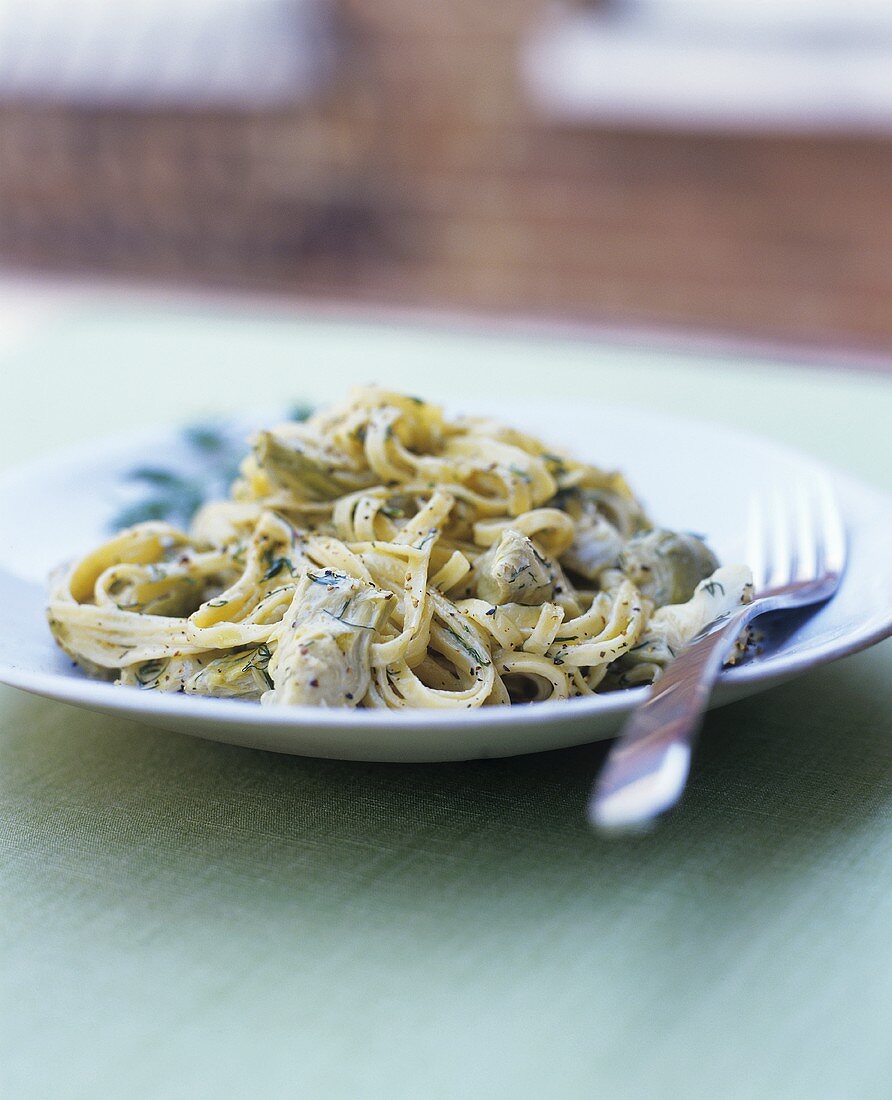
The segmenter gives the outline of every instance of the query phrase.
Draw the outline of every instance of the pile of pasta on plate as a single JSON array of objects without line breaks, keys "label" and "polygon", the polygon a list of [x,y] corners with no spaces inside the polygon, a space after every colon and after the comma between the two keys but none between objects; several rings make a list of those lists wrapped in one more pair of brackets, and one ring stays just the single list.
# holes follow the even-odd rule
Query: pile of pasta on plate
[{"label": "pile of pasta on plate", "polygon": [[159,520],[131,526],[53,577],[48,615],[58,644],[88,673],[147,689],[305,706],[393,708],[464,708],[576,697],[651,682],[686,642],[714,618],[752,597],[751,575],[745,566],[722,567],[700,536],[654,527],[622,475],[576,460],[530,436],[485,418],[448,419],[437,405],[369,386],[354,391],[345,403],[257,433],[228,500],[204,505],[186,532]]}]

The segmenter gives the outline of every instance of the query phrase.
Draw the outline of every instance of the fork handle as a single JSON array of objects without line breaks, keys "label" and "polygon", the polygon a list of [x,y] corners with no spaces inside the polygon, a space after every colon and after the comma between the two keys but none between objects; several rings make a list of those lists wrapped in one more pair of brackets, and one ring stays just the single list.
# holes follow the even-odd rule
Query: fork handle
[{"label": "fork handle", "polygon": [[700,727],[711,691],[727,656],[742,630],[754,616],[767,608],[749,603],[708,625],[672,662],[653,688],[647,701],[636,710],[609,751],[590,798],[588,813],[591,823],[601,830],[613,832],[642,828],[675,805],[683,792],[689,772],[693,741]]}]

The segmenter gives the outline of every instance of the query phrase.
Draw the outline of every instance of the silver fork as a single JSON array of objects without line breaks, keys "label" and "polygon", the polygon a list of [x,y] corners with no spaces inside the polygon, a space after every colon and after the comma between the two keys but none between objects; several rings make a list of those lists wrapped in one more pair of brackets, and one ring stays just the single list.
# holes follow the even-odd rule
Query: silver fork
[{"label": "silver fork", "polygon": [[831,485],[822,479],[775,489],[766,497],[753,499],[750,506],[747,561],[753,570],[757,599],[714,621],[701,631],[666,669],[645,703],[636,710],[611,748],[594,787],[588,807],[589,820],[599,831],[612,833],[640,829],[676,805],[683,792],[689,772],[693,742],[701,724],[710,694],[725,660],[743,629],[756,617],[767,612],[799,608],[824,602],[835,594],[845,567],[846,534]]}]

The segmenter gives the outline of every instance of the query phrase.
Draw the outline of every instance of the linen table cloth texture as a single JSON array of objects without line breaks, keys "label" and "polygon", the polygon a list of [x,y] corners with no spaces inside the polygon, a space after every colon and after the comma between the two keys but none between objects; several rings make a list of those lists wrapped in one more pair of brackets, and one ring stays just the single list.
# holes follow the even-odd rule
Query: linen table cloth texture
[{"label": "linen table cloth texture", "polygon": [[[889,642],[709,715],[684,807],[652,835],[607,843],[588,832],[581,810],[604,745],[498,761],[422,766],[354,764],[289,757],[196,740],[0,689],[0,853],[4,878],[0,1085],[8,1097],[887,1097],[892,1089],[892,733],[888,689],[892,652]],[[434,398],[466,383],[495,401],[507,374],[522,390],[546,362],[551,386],[593,400],[620,399],[749,427],[795,444],[873,483],[890,487],[892,389],[880,376],[546,336],[513,336],[205,307],[120,304],[72,308],[7,344],[0,363],[0,469],[68,442],[208,412],[334,396],[351,380],[409,386],[419,363]]]}]

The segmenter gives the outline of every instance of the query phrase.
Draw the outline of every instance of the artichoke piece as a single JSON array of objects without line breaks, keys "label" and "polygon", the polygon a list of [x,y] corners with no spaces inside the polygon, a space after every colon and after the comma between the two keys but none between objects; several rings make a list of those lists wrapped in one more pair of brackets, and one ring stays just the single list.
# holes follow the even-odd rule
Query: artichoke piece
[{"label": "artichoke piece", "polygon": [[619,557],[619,568],[627,578],[633,582],[642,594],[653,601],[655,607],[683,603],[691,598],[698,583],[712,574],[719,566],[718,559],[703,541],[693,534],[656,529],[629,540]]},{"label": "artichoke piece", "polygon": [[628,539],[642,531],[649,530],[652,526],[639,502],[632,496],[608,489],[581,490],[584,506],[588,509],[594,509],[603,516],[617,529],[624,539]]},{"label": "artichoke piece", "polygon": [[572,488],[561,491],[555,499],[555,505],[565,511],[577,522],[585,516],[605,518],[619,533],[625,541],[642,531],[650,529],[651,525],[642,507],[627,488],[622,492],[608,488]]},{"label": "artichoke piece", "polygon": [[616,527],[601,515],[584,512],[576,522],[576,533],[572,544],[562,556],[561,561],[564,566],[587,580],[595,581],[600,573],[606,568],[616,565],[623,547],[623,539]]},{"label": "artichoke piece", "polygon": [[172,657],[151,659],[122,667],[117,682],[118,684],[171,693],[188,690],[185,686],[191,677],[201,670],[207,659],[205,655],[177,655]]},{"label": "artichoke piece", "polygon": [[288,704],[324,706],[357,706],[367,693],[371,680],[369,650],[388,616],[395,597],[369,583],[329,569],[321,573],[307,572],[298,583],[292,602],[275,637],[278,646],[268,668],[274,687],[263,701]]},{"label": "artichoke piece", "polygon": [[561,557],[561,563],[567,568],[590,581],[595,581],[603,569],[616,566],[625,541],[649,526],[642,509],[634,499],[608,489],[572,489],[559,494],[558,504],[575,521],[576,533],[573,543]]},{"label": "artichoke piece", "polygon": [[238,651],[212,660],[186,680],[182,689],[188,694],[196,694],[220,697],[251,699],[257,700],[272,687],[272,681],[267,671],[271,656],[270,648],[264,644],[257,647]]},{"label": "artichoke piece", "polygon": [[[357,471],[340,464],[333,458],[327,461],[325,457],[313,455],[297,439],[292,443],[286,442],[273,432],[263,431],[255,439],[254,450],[257,462],[272,484],[296,495],[301,499],[314,501],[331,500],[350,492],[373,485],[376,477],[371,471]],[[341,463],[347,463],[347,457],[341,455]]]},{"label": "artichoke piece", "polygon": [[477,578],[476,589],[479,597],[494,605],[513,603],[525,605],[539,605],[553,599],[557,572],[553,565],[536,547],[530,538],[509,527],[502,535],[501,539],[480,558],[476,565]]},{"label": "artichoke piece", "polygon": [[[721,568],[698,584],[692,597],[684,603],[666,606],[655,612],[638,644],[612,664],[604,681],[605,688],[629,687],[653,682],[686,644],[710,623],[742,604],[751,603],[753,596],[752,574],[746,566],[735,565]],[[727,664],[733,664],[744,651],[748,636],[746,629],[741,635]]]}]

